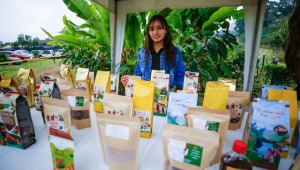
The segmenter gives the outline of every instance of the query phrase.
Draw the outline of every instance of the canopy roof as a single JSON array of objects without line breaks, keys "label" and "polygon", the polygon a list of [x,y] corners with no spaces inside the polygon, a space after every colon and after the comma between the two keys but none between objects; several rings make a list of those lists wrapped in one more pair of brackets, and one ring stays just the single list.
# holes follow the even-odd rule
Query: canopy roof
[{"label": "canopy roof", "polygon": [[125,27],[126,19],[126,15],[129,13],[142,12],[156,10],[161,10],[167,7],[174,9],[196,8],[205,7],[237,6],[243,6],[245,14],[245,53],[244,76],[244,85],[243,89],[246,91],[252,92],[256,64],[260,42],[263,22],[265,12],[266,8],[267,0],[93,0],[98,3],[105,8],[109,10],[110,14],[110,24],[112,60],[113,65],[112,72],[116,72],[116,71],[121,60],[121,52],[123,44]]}]

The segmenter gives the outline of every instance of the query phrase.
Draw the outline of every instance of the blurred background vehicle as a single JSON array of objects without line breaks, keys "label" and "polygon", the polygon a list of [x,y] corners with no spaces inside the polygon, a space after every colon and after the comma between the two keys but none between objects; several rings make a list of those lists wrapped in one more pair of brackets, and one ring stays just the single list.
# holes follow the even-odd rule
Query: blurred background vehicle
[{"label": "blurred background vehicle", "polygon": [[13,51],[13,52],[24,55],[25,56],[28,58],[32,59],[34,56],[33,54],[26,50],[17,50]]},{"label": "blurred background vehicle", "polygon": [[42,57],[43,51],[41,50],[31,50],[31,52],[29,52],[35,56],[33,57]]},{"label": "blurred background vehicle", "polygon": [[6,51],[0,51],[0,62],[16,61],[17,61],[19,62],[14,62],[11,64],[20,64],[22,63],[22,59],[17,57],[13,57],[16,55],[11,55],[11,53]]},{"label": "blurred background vehicle", "polygon": [[16,53],[12,51],[0,51],[0,54],[4,55],[3,54],[8,58],[9,57],[21,58],[19,59],[23,60],[27,60],[28,59],[25,55]]},{"label": "blurred background vehicle", "polygon": [[64,50],[63,49],[59,49],[55,52],[55,56],[60,57],[64,56],[63,55]]},{"label": "blurred background vehicle", "polygon": [[53,57],[55,55],[53,50],[43,50],[42,57]]}]

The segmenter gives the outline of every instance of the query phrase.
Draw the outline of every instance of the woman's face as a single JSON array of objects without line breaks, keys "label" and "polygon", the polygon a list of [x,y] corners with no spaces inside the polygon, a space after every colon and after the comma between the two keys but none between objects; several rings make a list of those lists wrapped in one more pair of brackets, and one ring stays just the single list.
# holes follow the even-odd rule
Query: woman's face
[{"label": "woman's face", "polygon": [[150,23],[149,30],[149,34],[154,43],[158,43],[163,42],[165,36],[167,32],[162,25],[157,19],[156,21],[154,21],[151,25]]}]

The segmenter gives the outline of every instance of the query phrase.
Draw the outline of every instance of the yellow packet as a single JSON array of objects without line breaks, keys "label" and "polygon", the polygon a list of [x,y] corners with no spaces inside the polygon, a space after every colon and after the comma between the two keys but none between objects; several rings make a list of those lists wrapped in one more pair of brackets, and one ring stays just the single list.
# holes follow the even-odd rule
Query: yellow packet
[{"label": "yellow packet", "polygon": [[85,68],[78,68],[77,70],[75,82],[76,82],[76,89],[87,91],[89,95],[89,101],[91,101],[91,92],[90,87],[91,79],[89,75],[89,69]]},{"label": "yellow packet", "polygon": [[[284,90],[272,89],[268,89],[268,100],[277,100],[286,101],[290,103],[290,121],[291,135],[289,139],[289,143],[291,143],[292,139],[292,134],[294,134],[294,132],[297,122],[298,118],[297,105],[297,95],[296,91],[290,90]],[[287,158],[288,154],[288,151],[282,153],[282,158]]]},{"label": "yellow packet", "polygon": [[20,90],[22,94],[26,99],[29,105],[29,107],[31,107],[35,105],[33,94],[34,94],[36,81],[33,70],[31,69],[26,69],[20,68],[18,72],[17,78],[19,85]]},{"label": "yellow packet", "polygon": [[94,84],[94,111],[98,112],[103,113],[103,99],[104,93],[110,93],[110,71],[97,71],[96,78]]},{"label": "yellow packet", "polygon": [[229,86],[225,85],[219,85],[211,82],[207,82],[204,96],[203,104],[203,108],[206,108],[220,110],[225,110],[228,99],[229,90]]},{"label": "yellow packet", "polygon": [[146,138],[151,138],[153,120],[154,102],[154,96],[155,82],[152,81],[136,80],[135,81],[133,96],[133,105],[134,117],[136,117],[140,119],[141,127],[140,132],[140,136]]}]

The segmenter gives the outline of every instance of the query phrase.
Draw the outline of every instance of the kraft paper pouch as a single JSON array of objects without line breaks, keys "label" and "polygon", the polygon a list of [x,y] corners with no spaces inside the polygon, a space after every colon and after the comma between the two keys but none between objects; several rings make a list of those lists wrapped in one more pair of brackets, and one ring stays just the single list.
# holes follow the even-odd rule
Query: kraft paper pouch
[{"label": "kraft paper pouch", "polygon": [[140,78],[142,77],[138,76],[127,75],[129,79],[127,85],[125,87],[125,96],[127,96],[132,97],[134,90],[135,81],[138,80],[142,79]]},{"label": "kraft paper pouch", "polygon": [[68,101],[68,103],[71,109],[70,108],[71,121],[71,125],[77,126],[76,127],[77,129],[81,129],[91,127],[91,121],[90,108],[90,104],[88,100],[88,92],[81,90],[75,89],[72,89],[68,90],[62,90],[61,92],[64,100]]},{"label": "kraft paper pouch", "polygon": [[203,130],[195,129],[187,127],[165,124],[163,130],[163,136],[164,158],[164,170],[167,170],[170,166],[176,169],[197,170],[209,168],[211,162],[216,154],[219,144],[219,134],[215,132]]},{"label": "kraft paper pouch", "polygon": [[110,74],[110,93],[114,94],[118,94],[119,80],[119,75],[114,74]]},{"label": "kraft paper pouch", "polygon": [[183,89],[181,90],[189,92],[190,93],[197,93],[197,88],[199,76],[199,73],[195,72],[186,71],[185,73],[184,80]]},{"label": "kraft paper pouch", "polygon": [[228,85],[229,87],[229,91],[235,91],[236,89],[236,79],[232,79],[228,78],[219,77],[217,81],[217,84],[222,85]]},{"label": "kraft paper pouch", "polygon": [[31,107],[35,105],[34,100],[33,94],[34,94],[35,89],[34,89],[36,82],[35,76],[34,75],[34,71],[33,73],[32,69],[26,69],[20,68],[18,72],[17,78],[19,85],[20,90],[23,96],[26,98],[29,105]]},{"label": "kraft paper pouch", "polygon": [[158,72],[154,72],[154,70],[152,70],[152,80],[150,80],[155,82],[155,89],[154,108],[154,115],[162,116],[166,116],[167,114],[167,108],[169,89],[169,74],[166,74]]},{"label": "kraft paper pouch", "polygon": [[77,70],[75,82],[76,86],[75,90],[76,89],[83,90],[88,92],[89,96],[89,101],[91,101],[91,92],[90,87],[91,79],[89,75],[89,69],[85,68],[78,68]]},{"label": "kraft paper pouch", "polygon": [[229,123],[230,115],[229,111],[222,111],[210,109],[200,108],[188,108],[188,116],[187,114],[188,122],[188,126],[197,129],[204,130],[213,131],[218,133],[220,138],[220,142],[216,155],[210,164],[211,165],[215,164],[220,162],[222,155],[222,153],[226,138],[226,134]]},{"label": "kraft paper pouch", "polygon": [[226,109],[226,105],[228,101],[229,87],[230,86],[224,85],[220,85],[209,82],[207,82],[206,85],[204,97],[203,102],[203,108],[207,108],[219,110],[224,110]]},{"label": "kraft paper pouch", "polygon": [[272,85],[265,84],[263,85],[262,86],[260,96],[261,99],[267,99],[268,97],[268,89],[272,89],[287,90],[288,88],[288,86],[284,86]]},{"label": "kraft paper pouch", "polygon": [[228,130],[235,130],[240,128],[245,114],[246,110],[248,106],[248,102],[250,98],[250,94],[249,92],[237,91],[229,91],[228,101],[226,106],[226,110],[230,111],[230,122],[228,128]]},{"label": "kraft paper pouch", "polygon": [[66,65],[62,64],[60,70],[60,78],[64,80],[70,82],[68,83],[72,83],[73,88],[72,89],[76,88],[75,87],[75,83],[74,76],[71,70],[69,65]]},{"label": "kraft paper pouch", "polygon": [[48,136],[49,134],[49,128],[57,129],[61,131],[66,132],[70,134],[71,125],[70,108],[68,102],[64,100],[55,99],[55,98],[42,97],[43,108],[44,112],[44,117]]},{"label": "kraft paper pouch", "polygon": [[63,169],[68,170],[74,170],[74,150],[75,146],[73,139],[70,134],[60,131],[56,129],[50,128],[50,146],[52,157],[53,165],[53,169],[55,170],[59,170]]},{"label": "kraft paper pouch", "polygon": [[268,169],[278,169],[278,168],[282,153],[289,148],[285,146],[289,138],[290,134],[290,127],[289,106],[288,102],[275,101],[258,99],[254,99],[252,102],[252,107],[253,107],[249,113],[243,137],[244,141],[248,142],[248,145],[246,155],[251,161],[252,165]]},{"label": "kraft paper pouch", "polygon": [[57,84],[61,92],[63,90],[74,89],[73,82],[67,79],[60,78],[58,79],[57,80]]},{"label": "kraft paper pouch", "polygon": [[122,116],[128,116],[132,117],[133,115],[133,107],[132,98],[130,97],[113,94],[110,94],[106,93],[105,92],[103,101],[104,107],[104,114],[108,114]]},{"label": "kraft paper pouch", "polygon": [[[39,95],[44,96],[53,97],[51,98],[61,99],[61,95],[59,87],[57,84],[57,79],[61,78],[60,77],[58,74],[48,73],[44,73],[44,74],[40,76],[41,83],[40,86],[39,91]],[[45,83],[46,82],[48,83]]]},{"label": "kraft paper pouch", "polygon": [[96,77],[94,85],[94,111],[102,113],[103,111],[103,97],[104,93],[109,93],[110,91],[110,71],[98,71]]},{"label": "kraft paper pouch", "polygon": [[[292,90],[284,90],[272,89],[268,89],[268,100],[278,100],[285,101],[290,103],[290,127],[291,133],[288,146],[291,144],[292,139],[297,122],[298,117],[297,102],[297,92]],[[283,152],[282,157],[283,158],[287,158],[288,156],[288,150],[287,152]]]},{"label": "kraft paper pouch", "polygon": [[115,170],[120,170],[118,169],[127,170],[138,170],[139,138],[140,122],[138,118],[131,117],[125,116],[118,116],[102,114],[96,114],[97,120],[97,124],[100,140],[103,155],[105,164],[107,165],[108,169]]},{"label": "kraft paper pouch", "polygon": [[167,122],[170,124],[178,125],[183,126],[188,126],[187,123],[187,111],[188,107],[196,107],[197,105],[197,101],[198,95],[195,93],[180,93],[170,92],[169,96],[168,109],[167,114],[168,112],[167,118]]},{"label": "kraft paper pouch", "polygon": [[133,112],[134,112],[133,116],[136,117],[140,119],[140,136],[146,138],[150,138],[152,133],[153,118],[154,102],[154,93],[155,83],[152,81],[136,80],[133,95]]},{"label": "kraft paper pouch", "polygon": [[12,146],[15,147],[25,149],[31,145],[36,142],[35,135],[34,126],[32,120],[30,109],[26,99],[18,93],[14,87],[7,87],[12,91],[4,91],[0,90],[0,131],[3,138],[4,145]]}]

